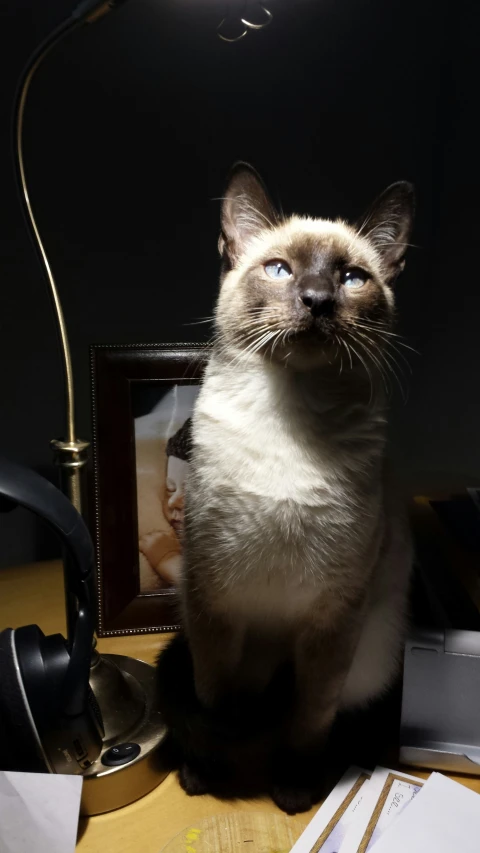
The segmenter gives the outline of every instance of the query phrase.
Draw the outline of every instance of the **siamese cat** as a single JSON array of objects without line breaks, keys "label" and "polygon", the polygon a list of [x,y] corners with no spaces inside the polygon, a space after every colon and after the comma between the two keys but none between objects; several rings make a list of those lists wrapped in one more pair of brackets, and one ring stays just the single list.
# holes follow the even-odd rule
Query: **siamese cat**
[{"label": "siamese cat", "polygon": [[339,711],[366,706],[387,691],[397,675],[406,625],[411,555],[408,531],[389,479],[386,456],[387,400],[385,386],[395,361],[396,339],[392,331],[395,309],[394,284],[403,267],[413,219],[413,187],[405,182],[393,184],[376,201],[359,224],[278,214],[258,174],[248,164],[238,164],[231,174],[222,206],[220,248],[223,273],[215,316],[216,338],[193,415],[191,460],[186,495],[184,562],[181,597],[184,630],[192,658],[195,692],[200,707],[214,711],[244,695],[262,697],[285,662],[292,667],[291,707],[282,737],[278,766],[274,765],[271,792],[276,803],[291,814],[312,807],[327,738]]}]

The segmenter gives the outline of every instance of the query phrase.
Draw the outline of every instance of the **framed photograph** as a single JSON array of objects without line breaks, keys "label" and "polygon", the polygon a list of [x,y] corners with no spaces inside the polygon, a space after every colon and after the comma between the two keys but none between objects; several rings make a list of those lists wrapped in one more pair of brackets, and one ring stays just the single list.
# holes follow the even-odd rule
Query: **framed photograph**
[{"label": "framed photograph", "polygon": [[108,636],[173,630],[178,627],[178,613],[175,587],[181,571],[184,492],[191,442],[191,415],[209,352],[208,344],[172,344],[168,345],[96,345],[91,348],[93,418],[95,533],[97,560],[98,636]]}]

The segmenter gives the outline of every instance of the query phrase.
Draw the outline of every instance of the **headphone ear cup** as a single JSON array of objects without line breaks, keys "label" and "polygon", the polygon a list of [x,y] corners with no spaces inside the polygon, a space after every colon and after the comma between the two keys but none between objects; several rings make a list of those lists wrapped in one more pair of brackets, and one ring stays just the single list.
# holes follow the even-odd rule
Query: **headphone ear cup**
[{"label": "headphone ear cup", "polygon": [[30,710],[25,691],[16,653],[13,629],[6,629],[0,635],[0,769],[28,772],[50,772]]}]

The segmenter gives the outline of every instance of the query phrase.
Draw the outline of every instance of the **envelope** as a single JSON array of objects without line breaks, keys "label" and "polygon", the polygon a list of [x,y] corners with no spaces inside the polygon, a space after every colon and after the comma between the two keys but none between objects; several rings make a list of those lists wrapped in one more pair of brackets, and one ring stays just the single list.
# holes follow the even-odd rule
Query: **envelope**
[{"label": "envelope", "polygon": [[78,827],[79,812],[83,778],[78,776],[0,771],[0,853],[74,853]]},{"label": "envelope", "polygon": [[383,834],[374,847],[376,853],[477,853],[480,849],[480,795],[440,774],[434,772],[416,796],[398,818]]}]

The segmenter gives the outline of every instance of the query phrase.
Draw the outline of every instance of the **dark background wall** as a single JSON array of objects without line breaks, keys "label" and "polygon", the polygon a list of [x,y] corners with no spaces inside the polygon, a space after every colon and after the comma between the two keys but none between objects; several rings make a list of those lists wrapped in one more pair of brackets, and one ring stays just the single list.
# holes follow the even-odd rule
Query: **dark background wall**
[{"label": "dark background wall", "polygon": [[[330,216],[356,216],[390,182],[403,177],[415,181],[418,194],[418,219],[407,271],[397,286],[402,332],[421,355],[413,358],[408,406],[397,396],[393,416],[394,448],[404,473],[416,483],[453,475],[475,478],[480,472],[480,397],[477,378],[480,366],[476,336],[480,305],[477,259],[479,182],[474,122],[478,99],[477,45],[478,11],[464,0],[272,0],[273,25],[233,46],[221,43],[214,34],[223,7],[222,0],[132,0],[113,14],[73,35],[49,57],[33,82],[26,118],[26,153],[31,195],[61,294],[71,340],[77,388],[78,433],[90,437],[89,344],[207,339],[207,327],[186,325],[211,313],[217,278],[218,201],[225,173],[236,158],[251,160],[262,172],[287,211]],[[1,11],[0,52],[4,66],[0,79],[0,451],[54,478],[48,441],[63,432],[62,381],[55,329],[45,283],[26,234],[15,193],[10,154],[9,123],[16,80],[31,50],[73,8],[69,0],[4,0]],[[52,547],[27,515],[18,512],[0,518],[0,565],[49,555]]]}]

